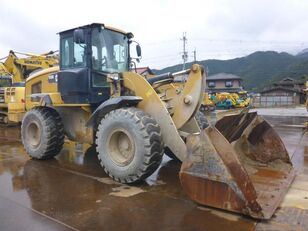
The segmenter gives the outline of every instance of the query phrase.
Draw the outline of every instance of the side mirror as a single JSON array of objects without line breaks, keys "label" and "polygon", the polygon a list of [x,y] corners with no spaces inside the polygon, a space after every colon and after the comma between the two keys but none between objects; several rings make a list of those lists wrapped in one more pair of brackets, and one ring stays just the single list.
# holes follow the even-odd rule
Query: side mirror
[{"label": "side mirror", "polygon": [[138,43],[136,46],[136,52],[138,57],[141,57],[142,54],[140,45]]},{"label": "side mirror", "polygon": [[75,29],[74,32],[74,36],[73,34],[74,38],[74,42],[78,44],[84,44],[85,42],[85,37],[84,30],[82,29]]}]

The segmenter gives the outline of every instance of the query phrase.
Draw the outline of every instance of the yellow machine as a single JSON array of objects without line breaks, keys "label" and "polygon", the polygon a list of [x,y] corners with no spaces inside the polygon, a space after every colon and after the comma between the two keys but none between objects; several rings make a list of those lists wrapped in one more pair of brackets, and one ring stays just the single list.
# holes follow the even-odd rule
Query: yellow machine
[{"label": "yellow machine", "polygon": [[[52,67],[58,65],[58,59],[54,52],[50,52],[45,54],[38,55],[27,53],[21,53],[15,52],[11,50],[3,63],[0,63],[0,78],[4,75],[11,75],[12,77],[12,82],[22,82],[28,77],[30,73],[34,71],[34,70],[47,68]],[[20,58],[15,54],[20,54],[26,57]]]},{"label": "yellow machine", "polygon": [[248,92],[246,91],[240,91],[237,93],[239,97],[239,99],[244,106],[245,107],[249,107],[250,105],[251,100],[249,96],[248,97]]},{"label": "yellow machine", "polygon": [[22,58],[19,58],[14,51],[10,51],[4,62],[0,64],[0,122],[4,123],[13,122],[20,122],[25,111],[25,107],[24,105],[25,101],[24,97],[25,93],[25,90],[23,81],[34,71],[40,69],[44,69],[52,67],[58,65],[58,59],[54,52],[50,52],[45,54],[37,55],[26,53],[18,53],[26,56]]},{"label": "yellow machine", "polygon": [[[36,159],[46,159],[54,157],[61,151],[65,136],[71,140],[81,143],[95,144],[99,160],[105,172],[116,181],[123,183],[132,183],[140,181],[151,175],[160,166],[165,148],[169,148],[182,163],[180,178],[184,190],[193,200],[201,204],[245,214],[257,218],[267,219],[271,217],[286,192],[294,177],[294,171],[286,149],[279,137],[270,125],[255,113],[243,112],[239,114],[227,116],[218,121],[216,125],[201,130],[194,117],[202,103],[206,77],[202,67],[195,64],[190,69],[175,73],[167,73],[148,79],[130,70],[132,60],[130,53],[133,35],[104,25],[96,23],[60,32],[60,67],[54,67],[40,71],[27,78],[25,95],[27,111],[22,120],[21,133],[23,145],[30,156]],[[188,77],[183,87],[178,87],[172,83],[176,77],[187,73]],[[141,56],[141,48],[137,44],[136,49],[138,56]]]},{"label": "yellow machine", "polygon": [[204,92],[203,95],[203,99],[201,104],[200,109],[202,112],[213,111],[214,111],[216,107],[215,108],[215,103],[211,100],[208,93],[206,92]]},{"label": "yellow machine", "polygon": [[249,106],[250,102],[250,98],[248,96],[247,98],[247,93],[245,90],[246,94],[246,98],[244,93],[230,93],[226,92],[216,93],[216,94],[213,99],[213,100],[218,108],[226,109],[235,108],[244,108]]}]

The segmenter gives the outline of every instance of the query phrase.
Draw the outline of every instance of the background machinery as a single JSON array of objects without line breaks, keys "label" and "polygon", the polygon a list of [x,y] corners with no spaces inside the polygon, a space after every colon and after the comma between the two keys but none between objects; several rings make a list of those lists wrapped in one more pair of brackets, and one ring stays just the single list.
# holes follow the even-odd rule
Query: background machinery
[{"label": "background machinery", "polygon": [[211,95],[211,101],[213,101],[217,109],[229,109],[233,108],[233,100],[229,98],[229,93],[216,93]]},{"label": "background machinery", "polygon": [[222,109],[241,108],[245,108],[249,106],[250,104],[250,99],[247,95],[247,93],[246,91],[242,91],[238,93],[232,93],[224,92],[213,94],[211,95],[211,99],[215,104],[218,109]]},{"label": "background machinery", "polygon": [[[58,58],[55,54],[55,52],[50,52],[45,54],[37,55],[26,53],[21,53],[10,51],[8,56],[5,59],[5,61],[0,63],[0,123],[17,122],[21,121],[25,106],[24,105],[24,91],[25,93],[24,83],[25,79],[34,71],[51,67],[58,65]],[[23,55],[24,57],[21,58],[16,55],[16,53]],[[8,118],[8,111],[13,111],[10,113]]]},{"label": "background machinery", "polygon": [[239,97],[239,102],[243,104],[245,108],[246,107],[249,107],[251,102],[251,98],[248,96],[248,92],[243,90],[244,91],[240,91],[237,93]]},{"label": "background machinery", "polygon": [[[179,175],[184,190],[193,200],[201,204],[245,214],[257,218],[267,219],[271,217],[286,192],[294,177],[294,171],[287,152],[281,140],[271,126],[255,113],[244,112],[224,117],[214,125],[200,130],[194,117],[198,111],[202,101],[205,84],[205,74],[201,66],[194,64],[192,68],[178,73],[159,75],[148,80],[139,74],[130,71],[131,58],[130,53],[133,35],[101,24],[93,24],[60,32],[60,66],[46,69],[32,75],[26,79],[25,96],[26,113],[23,118],[21,130],[23,144],[28,154],[34,159],[47,159],[55,156],[61,151],[65,135],[71,140],[82,143],[96,144],[99,160],[106,173],[116,181],[123,183],[132,183],[140,181],[151,175],[160,165],[165,148],[169,148],[177,158],[183,162]],[[189,74],[183,88],[179,88],[172,84],[176,75]],[[141,48],[137,45],[137,54],[141,57]]]},{"label": "background machinery", "polygon": [[216,108],[214,101],[212,100],[211,99],[208,93],[206,92],[204,92],[203,95],[203,99],[200,107],[200,111],[204,112],[202,113],[210,111],[214,111]]}]

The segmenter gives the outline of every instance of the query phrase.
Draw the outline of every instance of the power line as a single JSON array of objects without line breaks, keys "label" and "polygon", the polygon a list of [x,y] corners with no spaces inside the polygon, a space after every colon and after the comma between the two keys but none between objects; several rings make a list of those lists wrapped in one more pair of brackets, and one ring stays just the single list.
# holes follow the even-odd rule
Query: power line
[{"label": "power line", "polygon": [[238,44],[246,43],[253,43],[258,44],[256,43],[267,44],[298,44],[302,45],[304,44],[308,44],[308,41],[302,41],[296,40],[298,41],[294,41],[288,40],[290,41],[284,40],[258,40],[240,39],[230,39],[212,38],[193,38],[190,40],[195,41],[199,41],[218,42],[240,43]]},{"label": "power line", "polygon": [[[201,37],[197,38],[192,38],[189,40],[194,41],[205,41],[213,43],[220,43],[224,42],[235,43],[243,44],[244,43],[266,44],[280,44],[291,45],[289,44],[295,45],[293,44],[301,46],[307,44],[308,44],[308,41],[301,40],[303,41],[297,40],[293,40],[295,41],[289,40],[265,40],[241,39],[230,39],[214,38],[210,38]],[[171,39],[169,40],[163,40],[152,42],[143,43],[142,45],[149,46],[155,45],[154,46],[163,44],[168,43],[166,44],[173,43],[177,40],[175,39]]]},{"label": "power line", "polygon": [[152,60],[163,59],[173,57],[179,57],[179,55],[177,54],[173,54],[171,55],[167,55],[159,56],[155,56],[143,58],[143,60],[148,61]]}]

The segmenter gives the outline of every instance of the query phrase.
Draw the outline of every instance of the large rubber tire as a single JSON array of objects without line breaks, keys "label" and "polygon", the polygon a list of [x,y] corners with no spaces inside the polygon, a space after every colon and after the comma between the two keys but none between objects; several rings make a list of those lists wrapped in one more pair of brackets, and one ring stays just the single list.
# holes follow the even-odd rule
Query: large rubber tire
[{"label": "large rubber tire", "polygon": [[44,107],[39,107],[31,110],[26,113],[22,121],[21,130],[21,134],[22,142],[26,151],[30,157],[37,159],[48,159],[52,158],[58,154],[61,150],[63,146],[64,142],[64,130],[62,122],[60,117],[56,110],[50,108]]},{"label": "large rubber tire", "polygon": [[100,162],[106,173],[116,181],[123,183],[132,183],[140,181],[151,175],[159,166],[162,160],[164,144],[161,135],[160,127],[154,119],[140,110],[135,108],[122,108],[110,112],[102,119],[96,134],[96,140],[98,156]]}]

